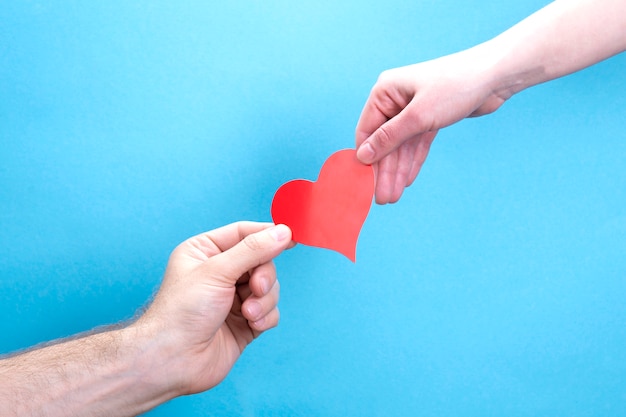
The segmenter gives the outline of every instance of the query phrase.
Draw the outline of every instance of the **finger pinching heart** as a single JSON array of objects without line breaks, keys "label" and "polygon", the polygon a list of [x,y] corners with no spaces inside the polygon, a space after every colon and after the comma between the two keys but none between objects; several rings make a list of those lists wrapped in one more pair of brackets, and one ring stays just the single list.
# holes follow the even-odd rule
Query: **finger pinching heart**
[{"label": "finger pinching heart", "polygon": [[272,220],[277,224],[285,224],[291,228],[293,240],[302,244],[334,250],[344,255],[354,262],[356,261],[356,246],[359,234],[371,207],[375,184],[373,167],[358,162],[355,150],[345,149],[332,154],[323,165],[317,181],[295,180],[283,184],[274,195],[271,208]]}]

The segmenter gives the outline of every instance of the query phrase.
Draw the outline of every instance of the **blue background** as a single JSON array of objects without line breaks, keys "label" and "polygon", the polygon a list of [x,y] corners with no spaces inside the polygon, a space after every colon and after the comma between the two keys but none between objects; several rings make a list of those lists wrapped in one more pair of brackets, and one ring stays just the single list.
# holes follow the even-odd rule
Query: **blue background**
[{"label": "blue background", "polygon": [[[131,317],[157,289],[171,249],[189,236],[241,219],[268,221],[272,195],[281,184],[295,178],[315,179],[322,162],[336,150],[353,146],[355,125],[368,94],[380,71],[452,53],[491,38],[547,3],[533,0],[391,1],[234,1],[230,2],[38,1],[3,1],[0,13],[0,352],[7,352]],[[626,170],[623,163],[626,155],[626,56],[620,55],[586,70],[521,93],[493,115],[464,121],[439,133],[419,178],[397,205],[373,206],[360,236],[356,265],[334,252],[300,245],[276,259],[282,286],[281,325],[252,344],[224,382],[210,392],[171,401],[146,415],[326,416],[330,415],[399,416],[557,416],[623,415],[626,411]]]}]

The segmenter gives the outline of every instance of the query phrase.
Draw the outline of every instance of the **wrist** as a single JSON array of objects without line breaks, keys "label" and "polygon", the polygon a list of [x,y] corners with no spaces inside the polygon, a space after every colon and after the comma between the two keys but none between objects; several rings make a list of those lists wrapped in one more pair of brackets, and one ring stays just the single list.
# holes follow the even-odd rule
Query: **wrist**
[{"label": "wrist", "polygon": [[471,116],[480,116],[494,112],[498,108],[513,95],[523,89],[524,81],[507,73],[504,52],[496,43],[486,42],[449,56],[453,60],[445,65],[456,70],[463,69],[464,90],[470,92],[472,100],[469,108]]},{"label": "wrist", "polygon": [[167,332],[160,331],[149,323],[140,320],[123,329],[119,330],[121,344],[128,353],[129,357],[129,372],[134,378],[133,384],[136,388],[137,392],[143,394],[148,409],[185,393],[182,379],[178,377],[180,368],[176,363],[178,358],[174,344],[170,342]]},{"label": "wrist", "polygon": [[535,64],[535,60],[530,57],[528,52],[522,48],[518,48],[507,39],[501,37],[497,37],[480,45],[484,50],[484,56],[488,57],[490,79],[490,87],[493,94],[505,100],[526,89],[547,80],[548,76],[544,67]]}]

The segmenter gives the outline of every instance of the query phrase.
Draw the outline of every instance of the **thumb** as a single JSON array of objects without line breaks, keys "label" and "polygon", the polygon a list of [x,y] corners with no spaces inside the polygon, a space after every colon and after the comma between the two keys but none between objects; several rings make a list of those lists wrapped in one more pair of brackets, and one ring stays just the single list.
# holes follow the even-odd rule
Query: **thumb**
[{"label": "thumb", "polygon": [[238,243],[231,248],[221,253],[210,258],[207,262],[213,272],[213,276],[227,286],[235,285],[238,279],[247,272],[262,264],[269,262],[285,250],[290,245],[292,233],[288,226],[280,224],[261,231],[247,235]]},{"label": "thumb", "polygon": [[415,114],[409,107],[405,107],[400,113],[383,124],[372,133],[359,147],[356,154],[358,159],[365,164],[372,164],[378,161],[399,147],[402,143],[418,134],[429,130],[428,125],[424,119]]}]

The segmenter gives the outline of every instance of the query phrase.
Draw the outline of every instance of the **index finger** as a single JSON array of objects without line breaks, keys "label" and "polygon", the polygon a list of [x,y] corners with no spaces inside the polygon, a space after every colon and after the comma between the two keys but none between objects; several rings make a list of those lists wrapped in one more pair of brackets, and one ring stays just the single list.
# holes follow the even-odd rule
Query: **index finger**
[{"label": "index finger", "polygon": [[356,127],[355,135],[356,145],[357,148],[381,126],[391,118],[383,113],[378,105],[374,103],[377,101],[373,98],[374,92],[372,91],[362,111]]}]

